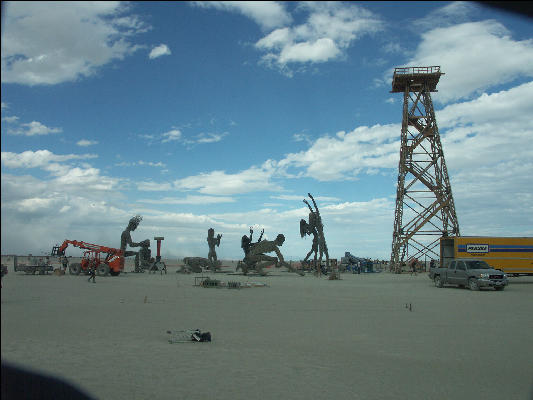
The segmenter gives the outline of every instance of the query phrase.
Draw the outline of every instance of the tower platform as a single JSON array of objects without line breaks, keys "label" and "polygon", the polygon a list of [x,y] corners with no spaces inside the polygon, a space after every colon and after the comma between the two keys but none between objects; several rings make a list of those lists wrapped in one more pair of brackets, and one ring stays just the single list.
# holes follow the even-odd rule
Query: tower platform
[{"label": "tower platform", "polygon": [[410,91],[416,92],[420,91],[420,87],[426,85],[427,90],[431,92],[437,92],[436,87],[439,81],[441,75],[445,75],[440,70],[440,66],[431,66],[429,67],[409,67],[395,68],[393,77],[391,93],[404,92],[407,85],[410,89]]}]

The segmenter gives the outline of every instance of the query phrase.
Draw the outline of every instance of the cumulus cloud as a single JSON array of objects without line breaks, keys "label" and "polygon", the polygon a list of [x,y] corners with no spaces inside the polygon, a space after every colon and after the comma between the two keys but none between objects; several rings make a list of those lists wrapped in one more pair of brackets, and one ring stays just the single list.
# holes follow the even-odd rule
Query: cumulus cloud
[{"label": "cumulus cloud", "polygon": [[351,46],[354,41],[365,35],[371,34],[383,29],[383,23],[378,17],[358,5],[338,2],[310,2],[301,4],[300,9],[310,13],[306,23],[296,26],[279,28],[271,32],[256,43],[256,48],[265,53],[262,59],[264,63],[284,69],[290,63],[319,63],[337,59],[343,55],[345,50]]},{"label": "cumulus cloud", "polygon": [[253,167],[235,174],[228,174],[224,171],[214,171],[184,178],[174,181],[175,188],[181,190],[195,190],[203,194],[218,195],[228,195],[240,193],[245,193],[257,191],[267,191],[278,190],[281,188],[270,181],[276,170],[274,163],[269,160],[259,167]]},{"label": "cumulus cloud", "polygon": [[213,8],[226,11],[239,13],[253,20],[264,29],[271,29],[285,25],[291,22],[292,18],[289,13],[285,10],[285,5],[282,3],[271,1],[195,1],[190,4],[204,8]]},{"label": "cumulus cloud", "polygon": [[390,125],[376,125],[371,127],[361,126],[350,132],[341,131],[334,136],[325,136],[318,139],[306,150],[301,152],[288,154],[285,158],[279,161],[278,166],[280,170],[284,169],[297,168],[305,170],[305,176],[311,177],[320,181],[326,181],[350,179],[355,179],[359,173],[375,168],[396,168],[399,155],[400,124],[392,124]]},{"label": "cumulus cloud", "polygon": [[149,54],[149,59],[153,59],[166,55],[170,55],[171,51],[170,50],[166,44],[160,44],[160,45],[153,48]]},{"label": "cumulus cloud", "polygon": [[[33,122],[20,124],[17,128],[8,130],[9,134],[17,135],[32,136],[41,135],[45,135],[57,133],[61,133],[63,128],[58,128],[48,127],[40,122],[36,121],[31,121]],[[18,118],[10,121],[11,122],[17,122]]]},{"label": "cumulus cloud", "polygon": [[1,66],[3,83],[17,83],[27,85],[50,85],[66,82],[93,75],[100,67],[116,60],[121,60],[139,48],[130,41],[131,37],[149,29],[138,17],[127,13],[127,7],[118,2],[97,2],[93,3],[75,2],[9,2],[5,7],[2,24]]},{"label": "cumulus cloud", "polygon": [[492,165],[512,159],[527,164],[529,160],[533,159],[533,148],[530,144],[533,131],[530,121],[533,110],[533,81],[510,89],[492,94],[484,94],[473,100],[450,105],[438,112],[437,117],[439,126],[444,133],[443,146],[449,161],[449,168],[457,169],[462,168],[466,169],[474,166],[478,168]]},{"label": "cumulus cloud", "polygon": [[5,167],[12,168],[45,168],[54,163],[64,162],[73,160],[97,158],[98,156],[93,154],[75,155],[77,154],[59,155],[55,154],[47,150],[39,150],[35,151],[25,151],[21,153],[5,152],[1,152],[1,162]]},{"label": "cumulus cloud", "polygon": [[422,40],[416,50],[414,55],[405,65],[420,66],[440,65],[445,75],[441,77],[438,87],[439,92],[433,96],[434,100],[445,103],[475,95],[479,95],[483,91],[501,84],[512,82],[516,77],[533,77],[533,39],[519,41],[513,40],[511,34],[501,23],[491,20],[476,22],[471,22],[429,30],[422,35]]},{"label": "cumulus cloud", "polygon": [[15,116],[8,116],[6,117],[2,117],[2,121],[4,121],[8,123],[16,123],[19,119],[19,117]]}]

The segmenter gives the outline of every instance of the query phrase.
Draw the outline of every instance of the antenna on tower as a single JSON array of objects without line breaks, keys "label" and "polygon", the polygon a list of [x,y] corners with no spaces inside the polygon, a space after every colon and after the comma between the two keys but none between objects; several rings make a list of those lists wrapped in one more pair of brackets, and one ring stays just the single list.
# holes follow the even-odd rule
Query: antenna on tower
[{"label": "antenna on tower", "polygon": [[441,236],[459,235],[459,225],[455,210],[451,187],[445,161],[430,93],[435,91],[441,75],[440,66],[418,67],[395,68],[393,77],[391,93],[404,93],[401,135],[401,142],[395,214],[390,269],[401,274],[403,264],[415,259],[420,259],[424,257],[439,258],[439,245]]}]

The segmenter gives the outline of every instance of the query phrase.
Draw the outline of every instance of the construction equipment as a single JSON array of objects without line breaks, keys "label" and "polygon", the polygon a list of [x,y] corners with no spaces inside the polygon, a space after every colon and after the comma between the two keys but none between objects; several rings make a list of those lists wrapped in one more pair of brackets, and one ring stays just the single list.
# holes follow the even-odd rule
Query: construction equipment
[{"label": "construction equipment", "polygon": [[[57,245],[53,247],[51,256],[64,256],[66,248],[71,245],[85,250],[81,263],[73,263],[69,265],[69,274],[78,275],[83,271],[86,275],[93,267],[99,276],[105,276],[109,274],[113,276],[118,276],[124,269],[124,262],[125,264],[124,253],[120,249],[79,241],[66,239],[61,246]],[[106,254],[105,258],[102,258],[102,253]]]}]

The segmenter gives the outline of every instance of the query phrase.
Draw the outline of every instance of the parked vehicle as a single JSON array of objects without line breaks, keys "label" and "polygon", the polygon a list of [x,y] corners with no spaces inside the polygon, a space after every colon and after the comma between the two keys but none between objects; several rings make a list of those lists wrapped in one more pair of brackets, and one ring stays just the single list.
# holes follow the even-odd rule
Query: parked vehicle
[{"label": "parked vehicle", "polygon": [[442,267],[436,268],[433,272],[433,279],[436,287],[441,288],[446,285],[456,285],[462,287],[468,286],[472,290],[478,290],[481,288],[492,287],[496,290],[503,290],[508,283],[506,274],[493,268],[484,261],[474,260],[454,260],[449,263],[447,267]]},{"label": "parked vehicle", "polygon": [[454,260],[483,260],[493,268],[504,272],[509,275],[533,275],[533,237],[470,237],[466,236],[462,237],[442,237],[440,243],[440,265],[445,266]]},{"label": "parked vehicle", "polygon": [[48,274],[48,272],[52,272],[54,268],[53,268],[48,257],[36,257],[28,256],[27,264],[18,262],[18,257],[14,255],[14,272],[23,272],[34,275],[36,273],[43,275]]}]

